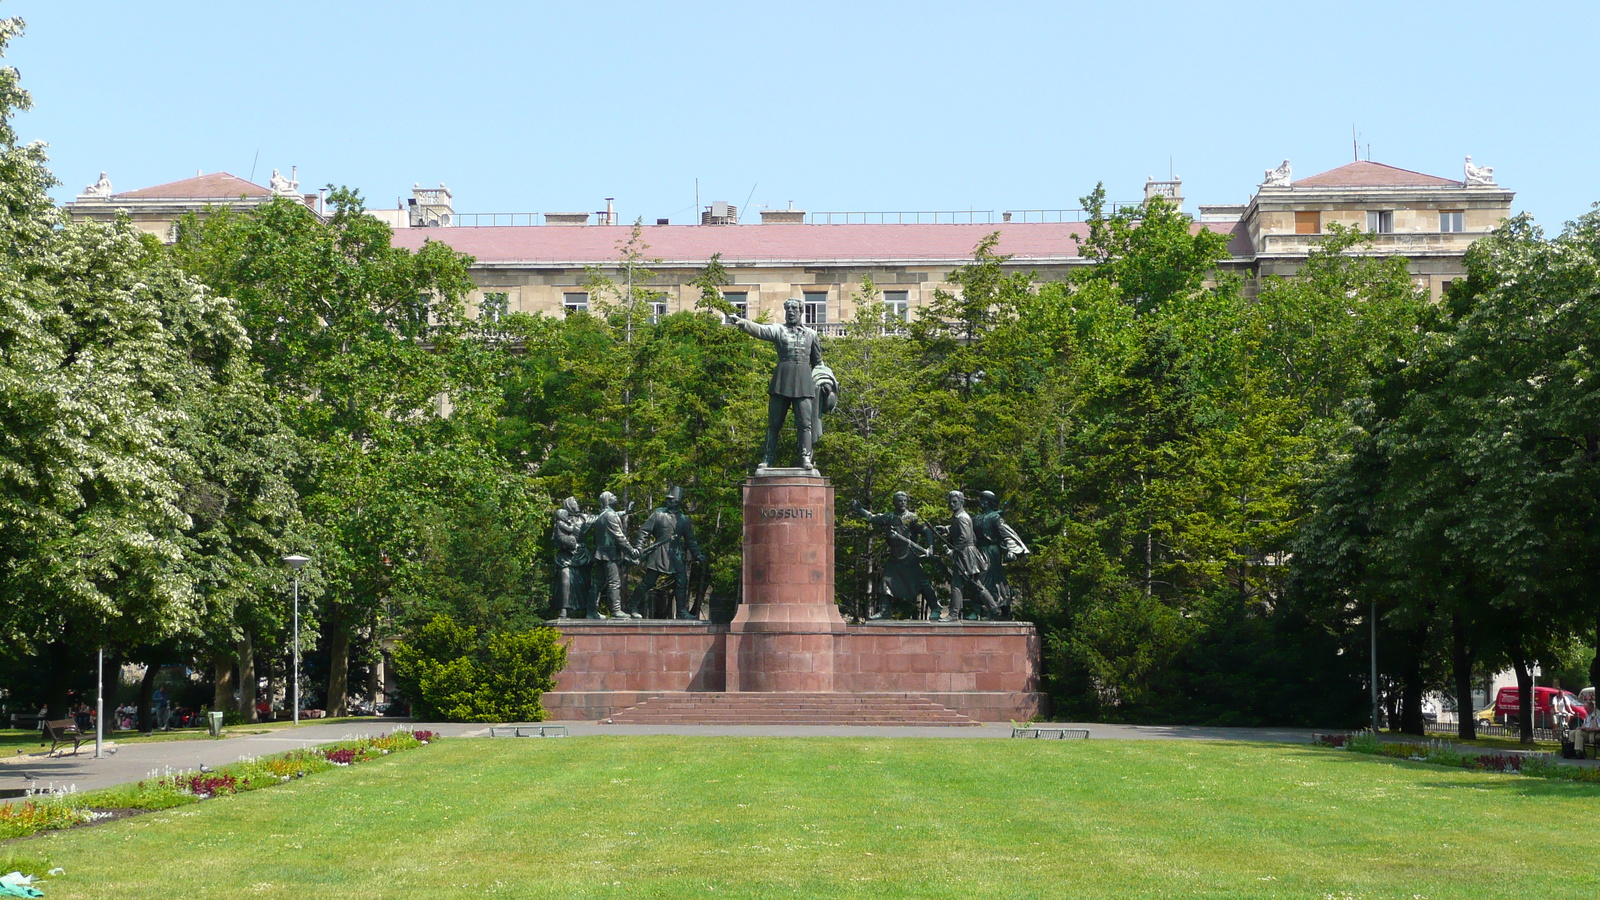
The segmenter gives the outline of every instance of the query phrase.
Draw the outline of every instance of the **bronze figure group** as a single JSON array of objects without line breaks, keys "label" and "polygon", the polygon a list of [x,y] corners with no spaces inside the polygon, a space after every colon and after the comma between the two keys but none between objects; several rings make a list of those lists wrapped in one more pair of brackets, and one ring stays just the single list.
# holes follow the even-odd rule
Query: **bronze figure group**
[{"label": "bronze figure group", "polygon": [[[899,613],[946,622],[962,620],[968,597],[977,601],[974,617],[994,620],[1010,618],[1014,595],[1005,575],[1005,565],[1030,552],[1017,533],[1003,518],[997,496],[986,490],[979,495],[980,511],[976,518],[966,510],[967,497],[958,490],[945,495],[950,512],[949,524],[927,524],[910,510],[909,497],[903,490],[893,495],[893,513],[875,514],[854,503],[851,507],[857,516],[884,530],[888,540],[888,557],[866,618],[875,620],[895,617]],[[939,600],[923,563],[936,557],[934,541],[942,545],[942,564],[949,586],[949,601]]]},{"label": "bronze figure group", "polygon": [[[673,618],[673,609],[656,609],[649,599],[664,577],[670,579],[678,619],[697,620],[700,612],[689,605],[689,567],[704,561],[689,516],[681,509],[684,492],[680,486],[671,488],[662,507],[655,508],[630,542],[626,521],[633,507],[618,512],[616,496],[607,490],[600,495],[598,512],[585,514],[576,498],[569,496],[555,514],[553,541],[555,548],[555,590],[552,602],[557,618]],[[628,565],[642,567],[643,577],[624,603],[625,569]],[[607,611],[604,617],[599,610],[602,597]]]}]

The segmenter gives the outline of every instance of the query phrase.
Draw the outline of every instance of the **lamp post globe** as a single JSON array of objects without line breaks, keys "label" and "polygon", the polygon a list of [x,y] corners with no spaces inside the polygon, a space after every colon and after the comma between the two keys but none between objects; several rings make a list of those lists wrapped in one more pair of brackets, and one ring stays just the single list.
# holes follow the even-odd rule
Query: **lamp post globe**
[{"label": "lamp post globe", "polygon": [[293,691],[292,704],[294,724],[298,725],[300,718],[300,667],[298,605],[298,578],[300,569],[310,561],[309,557],[299,554],[293,554],[282,557],[282,562],[291,568],[294,580],[293,597],[292,636],[293,650],[292,681]]}]

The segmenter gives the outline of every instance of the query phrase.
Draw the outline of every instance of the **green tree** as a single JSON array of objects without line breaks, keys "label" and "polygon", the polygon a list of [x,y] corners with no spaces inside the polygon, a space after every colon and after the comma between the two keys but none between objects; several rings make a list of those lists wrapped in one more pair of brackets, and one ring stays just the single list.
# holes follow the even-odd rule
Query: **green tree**
[{"label": "green tree", "polygon": [[414,546],[418,526],[413,491],[428,487],[400,479],[426,466],[439,440],[456,436],[447,423],[451,403],[487,395],[459,378],[478,369],[459,362],[473,348],[463,315],[468,259],[433,241],[414,253],[392,247],[389,227],[364,213],[358,193],[338,188],[329,195],[334,211],[325,221],[303,205],[283,200],[244,214],[221,213],[183,222],[174,253],[187,270],[238,302],[252,347],[288,423],[306,441],[309,464],[299,487],[308,520],[318,523],[311,571],[327,585],[315,613],[329,644],[329,711],[342,711],[347,698],[352,640],[359,635],[372,636],[394,584],[393,563]]}]

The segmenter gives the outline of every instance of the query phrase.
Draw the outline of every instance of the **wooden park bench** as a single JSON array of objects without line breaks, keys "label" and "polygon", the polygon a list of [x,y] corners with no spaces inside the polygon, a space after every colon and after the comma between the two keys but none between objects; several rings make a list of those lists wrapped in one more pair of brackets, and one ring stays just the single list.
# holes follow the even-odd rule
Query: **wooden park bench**
[{"label": "wooden park bench", "polygon": [[1084,728],[1013,726],[1011,737],[1015,738],[1078,739],[1089,739],[1089,730]]},{"label": "wooden park bench", "polygon": [[51,742],[50,754],[55,754],[57,747],[71,742],[75,756],[84,739],[75,722],[69,718],[58,720],[47,720],[43,723],[41,735],[43,740],[47,740]]},{"label": "wooden park bench", "polygon": [[564,737],[568,736],[567,726],[558,724],[551,725],[541,724],[517,724],[513,725],[492,726],[490,737]]}]

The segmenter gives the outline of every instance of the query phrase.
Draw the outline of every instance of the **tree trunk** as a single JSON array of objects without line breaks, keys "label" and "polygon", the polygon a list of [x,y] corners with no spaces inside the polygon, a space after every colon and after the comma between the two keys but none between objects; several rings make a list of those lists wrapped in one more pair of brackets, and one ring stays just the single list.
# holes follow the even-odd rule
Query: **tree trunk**
[{"label": "tree trunk", "polygon": [[1534,740],[1533,731],[1533,717],[1534,703],[1531,671],[1528,661],[1519,647],[1513,655],[1513,663],[1517,679],[1519,698],[1520,739],[1522,743],[1532,744]]},{"label": "tree trunk", "polygon": [[48,710],[48,717],[53,720],[70,717],[71,710],[70,695],[72,678],[71,673],[73,658],[66,635],[62,639],[51,644],[47,652],[48,657],[49,681],[45,699]]},{"label": "tree trunk", "polygon": [[220,712],[228,708],[233,702],[234,685],[233,676],[233,659],[219,654],[213,658],[214,674],[214,695],[211,710]]},{"label": "tree trunk", "polygon": [[256,723],[256,698],[258,681],[255,666],[252,638],[250,632],[246,629],[237,645],[239,684],[238,710],[244,723]]},{"label": "tree trunk", "polygon": [[159,667],[152,663],[147,663],[141,681],[137,704],[137,729],[142,733],[150,733],[154,731],[153,696],[157,676],[159,672]]},{"label": "tree trunk", "polygon": [[1589,668],[1589,686],[1595,686],[1600,685],[1600,612],[1597,612],[1595,622],[1595,638],[1597,651],[1595,656],[1591,661]]},{"label": "tree trunk", "polygon": [[1472,667],[1474,655],[1467,639],[1465,622],[1460,614],[1452,614],[1451,622],[1452,636],[1452,646],[1451,650],[1458,722],[1458,737],[1463,740],[1472,740],[1476,739],[1475,720],[1472,707]]},{"label": "tree trunk", "polygon": [[350,639],[344,620],[337,610],[337,604],[332,604],[330,611],[329,636],[330,666],[326,704],[326,713],[330,716],[343,716],[347,712]]}]

